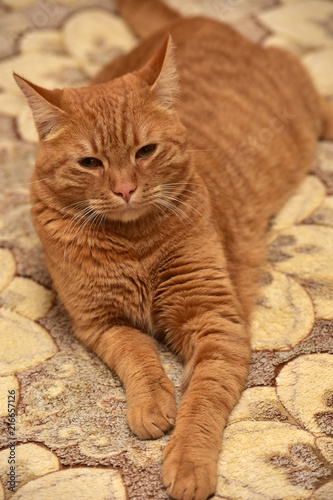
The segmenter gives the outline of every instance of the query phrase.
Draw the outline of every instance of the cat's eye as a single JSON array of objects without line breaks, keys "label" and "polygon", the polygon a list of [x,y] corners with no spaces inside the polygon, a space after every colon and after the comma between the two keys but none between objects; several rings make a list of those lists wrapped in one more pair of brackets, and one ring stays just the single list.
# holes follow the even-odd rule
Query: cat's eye
[{"label": "cat's eye", "polygon": [[103,165],[101,161],[99,159],[91,157],[87,157],[80,160],[78,162],[80,165],[86,168],[93,169],[98,167],[102,167]]},{"label": "cat's eye", "polygon": [[155,151],[157,146],[155,145],[157,144],[151,144],[144,146],[137,151],[135,156],[137,160],[138,159],[144,159],[150,157]]}]

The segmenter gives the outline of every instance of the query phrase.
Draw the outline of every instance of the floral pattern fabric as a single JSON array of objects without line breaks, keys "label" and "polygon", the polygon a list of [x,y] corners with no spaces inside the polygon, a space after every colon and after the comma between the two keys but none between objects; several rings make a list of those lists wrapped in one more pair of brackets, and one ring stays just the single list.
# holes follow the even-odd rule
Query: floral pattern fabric
[{"label": "floral pattern fabric", "polygon": [[[72,333],[69,318],[55,294],[43,260],[43,250],[32,226],[29,203],[29,185],[36,152],[36,134],[29,110],[12,77],[13,70],[38,84],[49,88],[86,85],[101,65],[135,46],[138,40],[117,13],[112,0],[3,0],[0,6],[0,161],[1,174],[0,227],[0,500],[58,499],[137,500],[168,498],[161,481],[161,458],[168,436],[155,441],[142,441],[132,434],[126,423],[126,398],[121,382],[98,358],[84,348]],[[311,173],[273,221],[269,237],[269,259],[262,273],[261,291],[252,323],[253,356],[246,390],[230,417],[225,433],[219,463],[216,499],[233,500],[330,500],[333,496],[333,142],[320,142],[318,146]],[[333,102],[333,3],[327,0],[185,0],[181,3],[169,0],[169,4],[181,8],[185,15],[201,13],[231,24],[246,37],[265,46],[277,45],[298,54],[311,73],[320,92]],[[182,366],[162,345],[159,351],[164,368],[179,393],[182,377]],[[14,489],[8,489],[9,459],[14,439],[17,475]],[[8,424],[9,394],[15,394],[15,429],[10,436]]]}]

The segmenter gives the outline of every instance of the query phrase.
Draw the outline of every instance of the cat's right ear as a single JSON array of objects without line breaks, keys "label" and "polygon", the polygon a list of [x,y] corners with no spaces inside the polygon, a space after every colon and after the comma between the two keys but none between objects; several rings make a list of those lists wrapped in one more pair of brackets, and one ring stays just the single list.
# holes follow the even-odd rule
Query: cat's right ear
[{"label": "cat's right ear", "polygon": [[60,99],[62,91],[60,89],[50,90],[39,87],[13,72],[13,77],[25,96],[31,109],[38,133],[41,140],[45,140],[48,138],[60,129],[65,113],[60,108]]},{"label": "cat's right ear", "polygon": [[151,87],[151,91],[156,95],[157,99],[162,106],[168,108],[172,108],[179,96],[180,88],[174,53],[175,51],[173,40],[169,34],[164,42],[142,69],[136,73]]}]

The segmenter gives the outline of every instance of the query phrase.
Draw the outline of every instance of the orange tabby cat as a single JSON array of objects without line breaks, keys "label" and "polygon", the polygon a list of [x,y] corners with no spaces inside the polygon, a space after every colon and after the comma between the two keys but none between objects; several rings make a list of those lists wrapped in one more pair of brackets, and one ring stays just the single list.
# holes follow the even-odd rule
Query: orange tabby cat
[{"label": "orange tabby cat", "polygon": [[40,137],[40,143],[32,187],[32,211],[35,227],[44,245],[47,264],[57,290],[72,318],[76,335],[119,375],[125,386],[128,403],[128,423],[133,432],[142,439],[159,438],[174,425],[177,411],[173,388],[159,361],[155,339],[162,339],[185,363],[184,397],[178,411],[176,427],[164,453],[163,480],[169,494],[175,499],[202,500],[214,492],[222,433],[230,412],[239,399],[247,375],[250,356],[249,319],[256,297],[258,268],[264,254],[266,230],[270,219],[303,178],[310,166],[317,139],[323,137],[333,139],[333,112],[315,90],[309,78],[295,57],[275,48],[264,49],[245,40],[226,25],[202,18],[185,19],[156,0],[119,1],[120,10],[141,36],[151,35],[130,54],[110,63],[96,78],[93,85],[87,88],[46,90],[15,76],[31,107]]}]

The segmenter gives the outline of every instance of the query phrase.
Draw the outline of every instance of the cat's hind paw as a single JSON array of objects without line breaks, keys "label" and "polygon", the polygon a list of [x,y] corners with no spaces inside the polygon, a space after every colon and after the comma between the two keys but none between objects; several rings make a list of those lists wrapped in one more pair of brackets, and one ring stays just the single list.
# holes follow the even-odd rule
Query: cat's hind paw
[{"label": "cat's hind paw", "polygon": [[168,493],[173,499],[180,500],[205,500],[215,492],[217,472],[217,465],[216,460],[211,458],[203,451],[202,455],[199,450],[185,443],[177,442],[176,439],[171,438],[171,440],[164,450],[163,481]]},{"label": "cat's hind paw", "polygon": [[127,418],[129,426],[134,433],[141,439],[156,439],[164,435],[164,433],[174,426],[177,413],[177,409],[174,392],[174,387],[167,377],[146,386],[145,391],[141,389],[139,394],[130,402],[127,414]]}]

